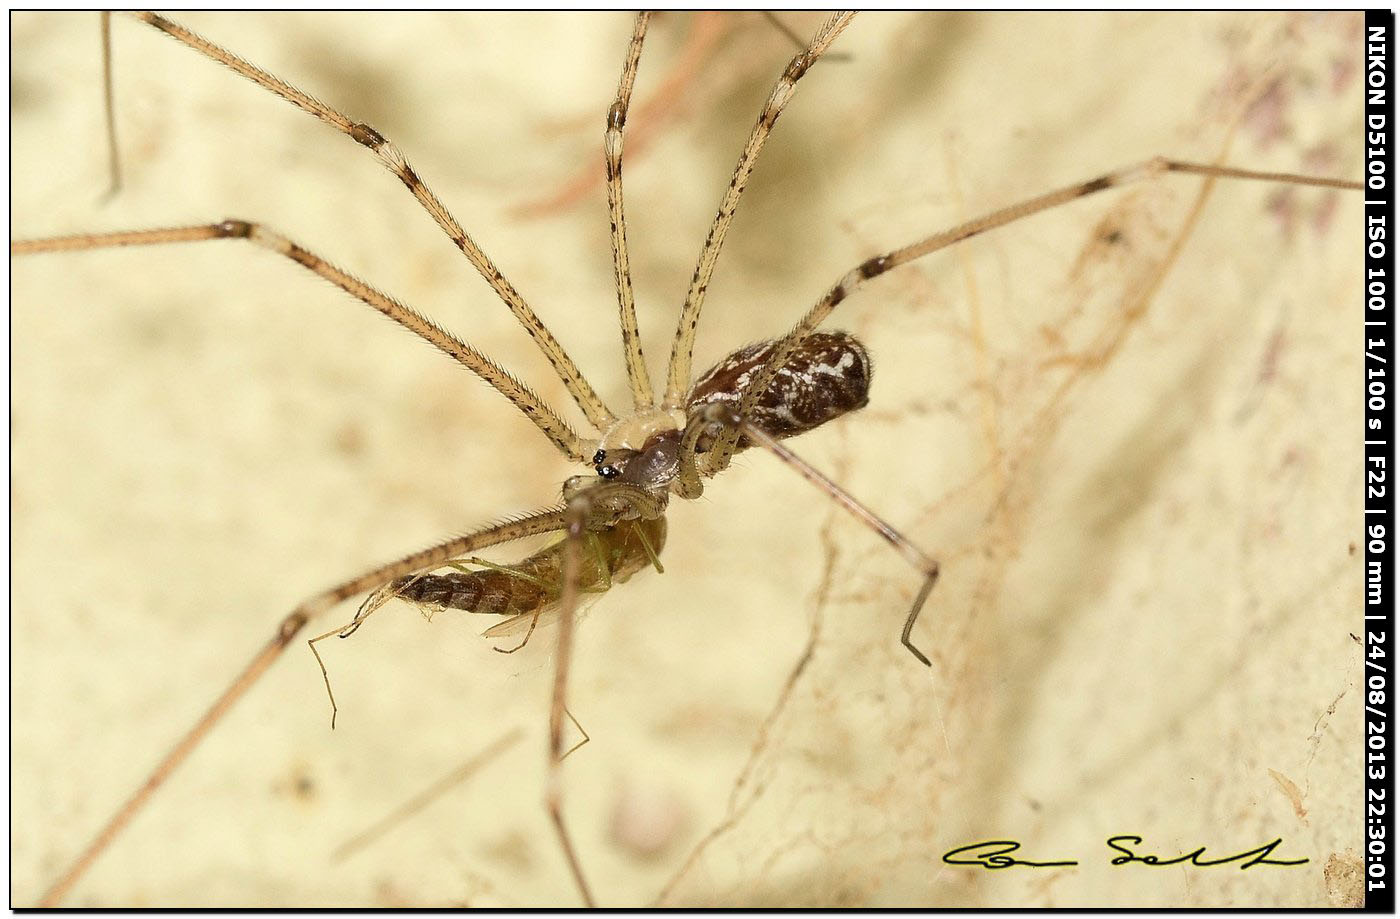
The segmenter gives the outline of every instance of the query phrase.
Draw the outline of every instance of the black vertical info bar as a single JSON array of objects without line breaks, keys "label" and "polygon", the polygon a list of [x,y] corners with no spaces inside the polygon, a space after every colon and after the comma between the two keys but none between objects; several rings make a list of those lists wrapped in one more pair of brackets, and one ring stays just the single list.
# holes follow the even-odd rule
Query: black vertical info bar
[{"label": "black vertical info bar", "polygon": [[1395,623],[1392,617],[1394,581],[1392,543],[1395,538],[1392,462],[1395,432],[1392,403],[1394,253],[1391,240],[1394,219],[1393,134],[1390,72],[1394,22],[1393,12],[1368,10],[1365,15],[1365,142],[1366,146],[1364,376],[1366,419],[1364,462],[1365,627],[1364,656],[1366,908],[1390,913],[1396,907],[1393,847],[1395,835],[1393,692],[1389,679],[1395,663]]}]

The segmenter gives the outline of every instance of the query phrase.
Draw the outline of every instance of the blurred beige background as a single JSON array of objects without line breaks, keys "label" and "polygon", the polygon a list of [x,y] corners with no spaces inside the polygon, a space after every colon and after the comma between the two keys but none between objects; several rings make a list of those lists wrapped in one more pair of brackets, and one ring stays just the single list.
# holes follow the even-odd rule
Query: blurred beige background
[{"label": "blurred beige background", "polygon": [[[870,408],[793,444],[946,564],[915,638],[936,661],[927,672],[897,644],[898,629],[919,579],[885,547],[766,456],[746,455],[697,502],[673,507],[665,575],[645,574],[595,604],[579,631],[571,706],[594,740],[567,762],[568,808],[594,889],[606,905],[673,904],[818,905],[1344,905],[1359,840],[1359,475],[1357,195],[1221,183],[1188,226],[1201,183],[1175,177],[1040,216],[886,277],[844,305],[836,324],[864,336],[877,360]],[[29,904],[299,598],[365,566],[497,517],[550,503],[569,468],[500,398],[427,348],[291,264],[235,243],[27,258],[14,263],[12,902]],[[838,275],[864,258],[997,206],[1155,154],[1213,160],[1238,124],[1226,160],[1254,168],[1360,175],[1357,16],[890,16],[861,16],[837,46],[850,54],[804,79],[755,175],[713,284],[696,364],[783,329]],[[421,617],[401,606],[326,651],[342,712],[334,734],[315,661],[298,643],[91,872],[74,905],[557,905],[577,902],[539,801],[552,635],[511,658],[494,653],[465,616]],[[105,204],[96,15],[13,17],[13,231],[20,236],[248,218],[264,221],[458,330],[560,403],[562,391],[503,308],[392,177],[352,143],[142,25],[114,23],[125,191]],[[601,165],[601,131],[630,27],[628,17],[199,15],[187,24],[391,136],[617,406],[625,396],[601,186],[572,207],[527,220],[519,207]],[[676,108],[626,169],[633,265],[654,377],[698,248],[745,133],[792,47],[757,16],[720,23],[727,43],[704,54]],[[1144,835],[1156,853],[1242,851],[1279,838],[1299,868],[1112,868],[1103,838]],[[516,726],[525,740],[417,816],[341,862],[336,846]],[[988,838],[1018,838],[1030,858],[1080,860],[1077,870],[984,872],[940,863],[948,848]],[[649,97],[704,25],[668,14],[653,25],[637,93]],[[649,856],[627,841],[655,824],[663,848]],[[814,655],[783,696],[816,623]],[[1160,288],[1153,275],[1181,248]]]}]

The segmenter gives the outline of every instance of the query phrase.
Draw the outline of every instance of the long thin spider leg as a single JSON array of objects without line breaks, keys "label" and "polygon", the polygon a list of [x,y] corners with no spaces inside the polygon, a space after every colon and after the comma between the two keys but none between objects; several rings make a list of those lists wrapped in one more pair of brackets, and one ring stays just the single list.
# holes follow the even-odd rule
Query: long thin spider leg
[{"label": "long thin spider leg", "polygon": [[703,244],[681,314],[671,351],[666,392],[662,401],[663,407],[681,407],[690,382],[692,354],[700,312],[724,239],[756,161],[777,119],[794,92],[798,81],[805,75],[854,17],[854,13],[846,12],[833,15],[818,30],[805,49],[794,57],[774,86],[743,149],[714,221]]},{"label": "long thin spider leg", "polygon": [[252,687],[310,621],[352,596],[425,568],[435,567],[461,554],[505,542],[562,529],[566,525],[565,512],[555,507],[453,538],[375,568],[311,596],[280,621],[272,637],[257,652],[210,707],[157,764],[139,788],[121,806],[41,898],[40,907],[55,907],[101,854],[232,707]]},{"label": "long thin spider leg", "polygon": [[593,485],[582,485],[573,490],[566,487],[565,536],[561,570],[558,641],[549,722],[549,734],[545,804],[576,884],[586,905],[591,908],[596,905],[563,814],[562,758],[570,751],[563,750],[563,725],[566,717],[583,730],[567,708],[567,689],[573,643],[574,617],[578,604],[584,538],[589,528],[613,525],[624,519],[655,519],[664,513],[665,503],[633,484],[600,482]]},{"label": "long thin spider leg", "polygon": [[605,138],[605,172],[615,281],[619,304],[621,330],[628,378],[632,391],[634,407],[639,411],[653,406],[653,393],[641,346],[635,308],[633,287],[627,248],[622,185],[622,164],[624,129],[650,13],[640,11],[636,18],[616,97],[607,114]]},{"label": "long thin spider leg", "polygon": [[287,258],[327,280],[415,334],[482,378],[532,421],[566,457],[582,463],[591,453],[592,443],[584,440],[551,408],[527,386],[480,352],[421,314],[261,224],[239,220],[227,220],[215,224],[98,234],[86,234],[11,242],[12,255],[140,245],[152,245],[222,239],[245,239]]},{"label": "long thin spider leg", "polygon": [[122,173],[116,127],[114,97],[113,62],[111,36],[111,11],[100,11],[101,50],[102,48],[103,96],[108,152],[109,186],[106,194],[108,198],[115,196],[120,190],[122,185]]},{"label": "long thin spider leg", "polygon": [[[1158,157],[1007,206],[887,253],[870,258],[841,276],[773,350],[764,369],[749,384],[737,410],[741,417],[749,413],[794,349],[844,300],[869,281],[893,269],[970,238],[1092,194],[1173,172],[1192,174],[1208,177],[1285,183],[1348,190],[1363,190],[1362,182],[1288,173],[1266,172],[1167,159]],[[740,432],[731,427],[705,457],[707,471],[712,472],[725,468],[734,452]]]},{"label": "long thin spider leg", "polygon": [[939,573],[939,563],[830,479],[784,446],[760,427],[742,418],[729,403],[711,403],[702,415],[706,421],[717,422],[734,429],[754,443],[766,449],[808,481],[822,491],[859,521],[877,533],[924,576],[924,581],[913,602],[901,632],[901,643],[923,664],[931,666],[930,659],[911,642],[912,631],[924,604],[936,583]]},{"label": "long thin spider leg", "polygon": [[[691,89],[722,39],[738,25],[734,16],[725,10],[694,13],[678,57],[661,76],[649,96],[638,103],[636,113],[645,119],[630,131],[630,141],[633,159],[663,134],[662,126],[678,117],[681,107],[679,103]],[[582,199],[596,186],[598,177],[594,168],[588,165],[554,189],[514,206],[511,211],[523,217],[536,217],[561,211]],[[574,119],[559,125],[572,128]]]},{"label": "long thin spider leg", "polygon": [[566,518],[566,536],[562,568],[562,587],[554,682],[549,720],[549,736],[545,803],[576,884],[587,907],[593,908],[596,904],[586,880],[563,814],[562,762],[563,750],[563,727],[567,709],[567,685],[571,659],[575,610],[578,603],[583,535],[592,506],[592,499],[587,494],[576,496],[570,500],[564,513]]},{"label": "long thin spider leg", "polygon": [[[757,12],[766,22],[786,38],[795,48],[802,49],[805,45],[801,36],[790,27],[774,12],[765,10]],[[834,52],[826,55],[827,61],[849,60],[851,56],[845,52]]]},{"label": "long thin spider leg", "polygon": [[422,206],[502,300],[549,361],[591,423],[602,430],[616,418],[588,383],[561,345],[502,273],[468,235],[446,207],[426,185],[398,148],[370,125],[356,121],[273,75],[172,21],[152,12],[135,12],[136,17],[205,56],[225,66],[339,131],[370,150],[409,190]]}]

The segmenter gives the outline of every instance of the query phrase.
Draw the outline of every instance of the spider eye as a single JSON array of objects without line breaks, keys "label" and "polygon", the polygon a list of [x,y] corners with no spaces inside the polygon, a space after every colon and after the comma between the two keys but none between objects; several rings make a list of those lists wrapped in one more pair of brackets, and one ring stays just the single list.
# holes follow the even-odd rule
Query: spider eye
[{"label": "spider eye", "polygon": [[604,449],[599,449],[594,453],[592,460],[592,464],[596,466],[601,463],[602,463],[606,455]]},{"label": "spider eye", "polygon": [[621,473],[616,467],[609,465],[600,467],[598,470],[599,475],[605,479],[610,479],[615,477]]}]

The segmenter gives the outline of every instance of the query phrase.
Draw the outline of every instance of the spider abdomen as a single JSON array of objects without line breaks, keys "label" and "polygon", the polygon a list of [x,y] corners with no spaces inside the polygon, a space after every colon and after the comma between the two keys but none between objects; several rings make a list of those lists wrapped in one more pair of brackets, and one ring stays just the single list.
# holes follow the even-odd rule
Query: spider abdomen
[{"label": "spider abdomen", "polygon": [[[844,414],[864,407],[868,402],[872,366],[868,352],[861,343],[847,332],[814,332],[802,341],[778,370],[746,419],[778,439],[799,435]],[[716,402],[738,404],[751,380],[764,368],[777,340],[767,340],[738,349],[699,377],[688,396],[691,414],[704,405]],[[747,440],[740,440],[740,446],[747,446]]]}]

